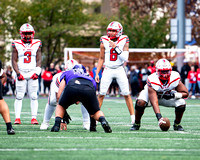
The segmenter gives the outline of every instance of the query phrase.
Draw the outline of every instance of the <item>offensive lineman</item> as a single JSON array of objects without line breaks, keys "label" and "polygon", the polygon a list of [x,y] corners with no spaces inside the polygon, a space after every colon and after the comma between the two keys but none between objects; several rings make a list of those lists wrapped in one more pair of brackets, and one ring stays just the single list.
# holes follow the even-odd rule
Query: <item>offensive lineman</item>
[{"label": "offensive lineman", "polygon": [[96,75],[95,79],[98,84],[99,82],[99,74],[104,62],[105,68],[102,77],[100,85],[100,92],[98,98],[100,107],[102,106],[103,100],[111,83],[114,77],[115,78],[116,78],[118,84],[121,90],[121,94],[124,96],[131,118],[131,123],[133,124],[135,120],[134,109],[129,89],[129,84],[127,76],[125,70],[123,66],[124,62],[128,60],[129,54],[129,39],[127,35],[122,35],[123,29],[122,25],[118,22],[117,21],[113,21],[108,25],[107,30],[107,36],[102,36],[100,40],[100,55],[97,68]]},{"label": "offensive lineman", "polygon": [[41,70],[41,49],[42,45],[40,40],[38,39],[33,39],[35,33],[34,29],[30,24],[26,23],[20,27],[21,40],[14,40],[12,44],[13,49],[12,54],[12,65],[15,71],[17,76],[16,81],[16,97],[14,105],[15,111],[15,116],[16,118],[14,124],[21,124],[20,116],[22,107],[22,100],[26,91],[26,89],[28,89],[28,93],[30,97],[31,101],[30,105],[31,107],[31,113],[32,115],[31,124],[38,124],[38,122],[36,119],[38,108],[38,97],[37,93],[38,89],[38,75],[40,74]]},{"label": "offensive lineman", "polygon": [[156,66],[156,72],[148,76],[147,83],[144,88],[140,93],[139,96],[136,101],[135,108],[135,122],[131,128],[130,130],[139,130],[140,126],[141,118],[144,112],[146,106],[148,105],[149,101],[150,101],[157,118],[159,122],[157,123],[160,125],[163,123],[165,123],[160,112],[159,105],[161,105],[169,107],[175,107],[175,119],[174,124],[173,126],[175,131],[184,131],[183,127],[180,124],[182,117],[186,107],[186,103],[184,99],[188,97],[188,90],[180,80],[180,76],[178,72],[174,71],[172,71],[172,69],[171,65],[168,60],[164,59],[161,59],[157,61]]},{"label": "offensive lineman", "polygon": [[[49,126],[49,122],[52,116],[52,115],[56,108],[57,102],[57,97],[58,91],[60,84],[60,78],[63,72],[61,72],[56,74],[55,74],[51,83],[49,96],[48,99],[48,103],[46,105],[44,116],[43,122],[40,127],[41,130],[47,130]],[[90,119],[89,115],[87,111],[83,105],[81,105],[81,109],[83,118],[83,127],[88,130],[90,129]],[[74,66],[78,64],[79,63],[75,60],[73,59],[66,61],[66,70],[71,70]],[[67,130],[66,129],[66,124],[62,123],[64,124],[61,123],[61,129]]]}]

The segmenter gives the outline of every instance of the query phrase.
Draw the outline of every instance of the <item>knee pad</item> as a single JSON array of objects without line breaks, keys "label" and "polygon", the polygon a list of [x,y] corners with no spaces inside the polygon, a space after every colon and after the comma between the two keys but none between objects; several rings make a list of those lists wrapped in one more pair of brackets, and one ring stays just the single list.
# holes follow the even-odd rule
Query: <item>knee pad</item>
[{"label": "knee pad", "polygon": [[182,105],[180,106],[179,106],[175,108],[175,112],[179,112],[183,113],[185,111],[186,107],[186,105]]},{"label": "knee pad", "polygon": [[145,104],[143,106],[138,104],[138,100],[136,100],[135,106],[135,110],[139,111],[140,112],[144,112],[145,109],[148,103],[145,102]]},{"label": "knee pad", "polygon": [[16,99],[21,100],[23,99],[24,95],[25,94],[21,92],[17,92],[16,97]]},{"label": "knee pad", "polygon": [[30,94],[30,98],[33,100],[37,100],[38,97],[37,92],[33,92]]}]

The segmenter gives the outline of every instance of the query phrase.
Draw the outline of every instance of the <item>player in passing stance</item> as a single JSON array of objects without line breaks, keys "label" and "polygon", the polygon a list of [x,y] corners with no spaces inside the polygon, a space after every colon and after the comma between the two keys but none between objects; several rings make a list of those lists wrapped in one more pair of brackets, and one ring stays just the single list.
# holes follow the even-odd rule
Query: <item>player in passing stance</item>
[{"label": "player in passing stance", "polygon": [[94,79],[88,75],[88,74],[84,66],[80,64],[74,66],[73,70],[65,71],[61,76],[60,81],[61,81],[58,93],[58,96],[57,96],[59,100],[58,104],[56,108],[56,114],[55,123],[51,130],[53,132],[58,132],[60,128],[61,119],[63,118],[65,110],[71,105],[76,103],[77,105],[80,101],[81,102],[87,110],[91,117],[90,131],[96,131],[96,120],[100,122],[105,132],[109,133],[112,132],[111,128],[106,120],[102,111],[100,111],[99,104],[96,95],[96,83]]},{"label": "player in passing stance", "polygon": [[4,84],[6,82],[7,78],[7,77],[2,68],[2,64],[0,60],[0,113],[2,116],[6,124],[7,128],[7,134],[11,135],[14,134],[15,134],[15,132],[13,128],[12,129],[12,125],[11,123],[9,109],[7,104],[4,100],[2,94],[3,87],[2,84]]},{"label": "player in passing stance", "polygon": [[31,100],[31,105],[30,103],[32,117],[31,124],[38,124],[38,122],[36,119],[38,108],[38,97],[37,93],[38,89],[38,75],[40,74],[41,70],[41,47],[42,45],[40,40],[38,39],[33,39],[35,33],[34,29],[30,24],[26,23],[21,26],[20,31],[21,36],[21,40],[14,40],[12,44],[13,48],[12,55],[12,65],[17,75],[16,82],[16,97],[14,105],[16,118],[14,123],[17,124],[21,124],[20,116],[22,107],[22,100],[24,97],[26,91],[28,88],[28,93]]},{"label": "player in passing stance", "polygon": [[125,70],[123,66],[124,62],[128,60],[129,54],[129,40],[128,36],[124,35],[122,35],[123,29],[122,25],[118,22],[117,21],[113,21],[108,25],[107,30],[107,36],[102,36],[100,40],[100,55],[97,68],[96,75],[95,79],[98,84],[99,82],[99,73],[104,64],[105,66],[102,77],[100,85],[100,92],[98,98],[100,106],[101,108],[103,101],[103,100],[111,83],[114,77],[116,79],[121,91],[121,93],[124,97],[129,111],[131,116],[131,121],[133,124],[135,120],[134,109],[133,104],[129,89],[129,84],[127,76]]},{"label": "player in passing stance", "polygon": [[172,71],[172,69],[171,65],[168,60],[164,59],[161,59],[157,61],[156,66],[156,72],[148,76],[147,83],[145,86],[144,90],[142,90],[138,97],[136,101],[135,108],[135,115],[136,117],[134,125],[132,126],[130,130],[139,130],[140,126],[141,118],[144,112],[145,108],[148,104],[149,100],[153,108],[160,125],[164,122],[162,116],[160,112],[159,105],[162,105],[168,107],[175,107],[175,119],[174,124],[173,126],[175,131],[184,131],[183,127],[180,124],[182,117],[186,107],[186,103],[184,99],[188,97],[188,90],[180,80],[180,76],[178,72],[174,71]]},{"label": "player in passing stance", "polygon": [[[57,96],[60,84],[60,78],[63,72],[61,72],[56,74],[55,74],[51,83],[49,96],[48,98],[48,102],[46,105],[43,122],[40,127],[41,130],[47,130],[49,126],[49,122],[56,108],[57,102]],[[89,115],[87,111],[83,105],[81,105],[81,109],[83,117],[83,127],[88,130],[90,129],[90,120]],[[77,60],[71,59],[66,62],[66,70],[71,70],[74,66],[78,64]],[[63,123],[61,123],[61,129],[67,130],[66,129],[66,123],[69,123],[69,120],[70,118],[66,111],[64,118],[65,116]]]}]

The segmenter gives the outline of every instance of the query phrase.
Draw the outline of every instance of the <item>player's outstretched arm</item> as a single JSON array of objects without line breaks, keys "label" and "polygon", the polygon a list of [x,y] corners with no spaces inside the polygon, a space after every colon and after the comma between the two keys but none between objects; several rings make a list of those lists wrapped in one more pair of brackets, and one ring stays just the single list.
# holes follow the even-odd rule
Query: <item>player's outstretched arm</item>
[{"label": "player's outstretched arm", "polygon": [[160,110],[158,102],[157,93],[153,88],[149,87],[148,86],[148,91],[149,99],[153,107],[153,109],[155,113],[155,114],[160,113]]},{"label": "player's outstretched arm", "polygon": [[59,89],[57,95],[57,103],[65,87],[66,83],[64,79],[63,79],[60,84]]}]

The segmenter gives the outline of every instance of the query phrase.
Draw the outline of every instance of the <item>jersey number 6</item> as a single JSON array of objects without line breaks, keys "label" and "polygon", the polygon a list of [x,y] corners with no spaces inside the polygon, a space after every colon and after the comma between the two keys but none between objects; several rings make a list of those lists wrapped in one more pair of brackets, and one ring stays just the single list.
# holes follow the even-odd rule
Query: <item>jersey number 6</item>
[{"label": "jersey number 6", "polygon": [[24,56],[26,56],[24,59],[24,63],[30,63],[31,61],[31,53],[32,52],[28,51],[24,53]]},{"label": "jersey number 6", "polygon": [[114,49],[112,48],[110,51],[110,61],[116,61],[117,60],[117,56],[118,56]]}]

